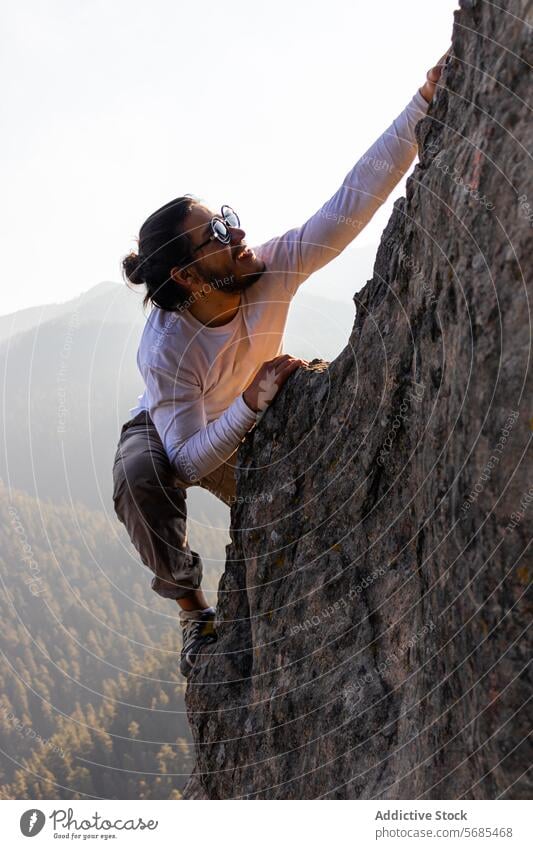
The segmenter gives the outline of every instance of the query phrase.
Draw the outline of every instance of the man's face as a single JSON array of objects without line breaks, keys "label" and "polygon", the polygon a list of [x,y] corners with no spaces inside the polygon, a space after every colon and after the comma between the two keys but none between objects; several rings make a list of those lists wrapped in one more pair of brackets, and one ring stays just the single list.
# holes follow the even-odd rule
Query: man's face
[{"label": "man's face", "polygon": [[[200,283],[209,283],[218,290],[235,293],[244,290],[256,282],[265,269],[265,264],[250,248],[246,248],[244,229],[228,227],[232,239],[226,245],[214,238],[193,254],[193,263],[188,269]],[[210,223],[213,216],[221,217],[220,212],[215,212],[202,204],[194,204],[185,221],[185,227],[192,249],[205,243],[212,234]]]}]

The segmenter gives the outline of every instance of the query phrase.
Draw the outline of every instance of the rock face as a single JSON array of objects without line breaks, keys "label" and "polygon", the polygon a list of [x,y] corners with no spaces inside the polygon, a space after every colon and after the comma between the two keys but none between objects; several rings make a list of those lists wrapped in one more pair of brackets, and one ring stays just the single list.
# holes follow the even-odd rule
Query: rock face
[{"label": "rock face", "polygon": [[523,21],[532,3],[515,0],[512,14],[492,4],[465,0],[454,18],[453,53],[428,117],[417,126],[421,157],[384,233],[371,280],[356,298],[356,318],[348,346],[332,364],[317,362],[292,377],[240,450],[239,496],[232,512],[232,538],[219,596],[219,642],[204,654],[188,686],[188,713],[196,744],[196,769],[185,794],[192,798],[524,798],[531,795],[523,775],[528,765],[524,634],[533,487],[525,469],[532,433],[527,407],[531,328],[525,273],[532,249],[531,121],[528,115],[528,27]]}]

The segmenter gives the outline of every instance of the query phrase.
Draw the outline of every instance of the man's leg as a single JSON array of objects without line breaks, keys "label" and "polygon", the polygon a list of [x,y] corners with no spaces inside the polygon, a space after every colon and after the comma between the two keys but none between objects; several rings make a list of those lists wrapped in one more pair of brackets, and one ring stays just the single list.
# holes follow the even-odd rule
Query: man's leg
[{"label": "man's leg", "polygon": [[[144,412],[123,426],[113,468],[114,487],[113,496],[116,514],[124,524],[143,561],[155,573],[151,588],[164,597],[175,598],[181,609],[180,617],[183,633],[180,668],[183,675],[187,678],[204,646],[217,639],[214,628],[215,610],[209,606],[200,587],[202,564],[198,554],[191,551],[187,543],[186,524],[186,490],[177,478],[155,428],[148,414]],[[207,482],[199,481],[229,504],[235,489],[233,466],[216,470]]]},{"label": "man's leg", "polygon": [[144,564],[154,573],[152,588],[163,597],[175,599],[186,607],[205,609],[208,605],[200,588],[202,565],[199,555],[188,547],[186,527],[186,490],[179,483],[155,428],[148,414],[142,413],[123,426],[113,466],[114,491],[113,498],[116,514],[125,527]]},{"label": "man's leg", "polygon": [[[196,483],[209,491],[229,506],[234,503],[236,490],[235,467],[237,451],[227,461]],[[194,619],[210,606],[201,590],[196,590],[177,599],[178,603],[182,609],[181,620]]]}]

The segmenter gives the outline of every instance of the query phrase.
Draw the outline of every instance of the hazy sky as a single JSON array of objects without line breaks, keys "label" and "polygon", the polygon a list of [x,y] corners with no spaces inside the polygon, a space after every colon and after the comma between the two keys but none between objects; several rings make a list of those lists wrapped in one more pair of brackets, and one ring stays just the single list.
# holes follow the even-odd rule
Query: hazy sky
[{"label": "hazy sky", "polygon": [[[455,3],[450,0],[383,0],[378,4],[354,0],[290,0],[207,2],[107,0],[13,0],[4,4],[0,66],[3,79],[11,82],[4,90],[4,131],[2,135],[2,314],[38,303],[65,300],[103,280],[120,280],[120,257],[129,250],[144,218],[161,204],[185,192],[194,192],[215,208],[227,202],[239,212],[249,245],[256,244],[301,223],[334,193],[351,166],[405,105],[424,80],[426,71],[449,45]],[[392,199],[354,243],[354,247],[376,243],[390,213]],[[335,296],[318,274],[311,287],[314,293]]]}]

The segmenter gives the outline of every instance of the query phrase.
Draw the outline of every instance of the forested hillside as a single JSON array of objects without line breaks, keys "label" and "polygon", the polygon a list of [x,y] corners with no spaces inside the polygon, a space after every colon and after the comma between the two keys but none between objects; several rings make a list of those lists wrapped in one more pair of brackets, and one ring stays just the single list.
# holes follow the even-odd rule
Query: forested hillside
[{"label": "forested hillside", "polygon": [[0,668],[0,731],[3,754],[0,771],[0,798],[82,798],[89,796],[112,798],[168,798],[176,795],[190,769],[189,738],[183,703],[183,681],[177,670],[178,634],[177,609],[149,590],[149,571],[133,560],[131,547],[120,525],[104,514],[76,504],[74,508],[40,503],[22,492],[10,492],[0,483],[0,601],[2,662]]}]

